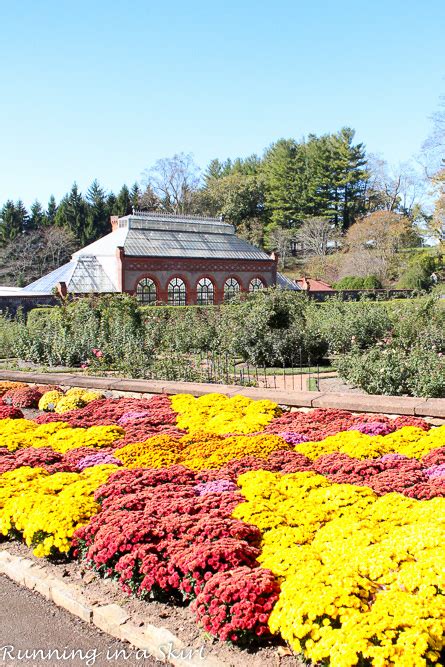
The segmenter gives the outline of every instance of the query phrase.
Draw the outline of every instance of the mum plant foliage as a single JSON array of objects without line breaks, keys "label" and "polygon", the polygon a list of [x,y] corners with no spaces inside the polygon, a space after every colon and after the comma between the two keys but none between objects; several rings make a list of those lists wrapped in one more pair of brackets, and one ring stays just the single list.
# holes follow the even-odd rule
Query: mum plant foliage
[{"label": "mum plant foliage", "polygon": [[8,405],[2,404],[0,402],[0,420],[7,419],[7,418],[16,419],[23,418],[24,416],[23,412],[19,408]]},{"label": "mum plant foliage", "polygon": [[53,390],[44,393],[40,399],[38,405],[39,410],[53,412],[58,402],[63,398],[64,394],[63,391]]},{"label": "mum plant foliage", "polygon": [[39,401],[42,396],[42,390],[36,387],[20,387],[8,390],[3,394],[2,399],[3,404],[10,405],[17,408],[37,408]]},{"label": "mum plant foliage", "polygon": [[5,381],[0,381],[0,398],[8,391],[10,390],[27,387],[26,383],[19,382]]},{"label": "mum plant foliage", "polygon": [[330,483],[322,476],[307,472],[283,476],[264,471],[254,471],[242,475],[238,481],[246,501],[235,508],[233,516],[257,526],[263,532],[262,552],[258,560],[275,574],[281,583],[281,593],[269,619],[270,630],[281,634],[297,652],[302,652],[311,660],[346,667],[358,664],[389,665],[424,665],[436,663],[444,646],[445,614],[443,541],[445,537],[445,498],[421,502],[395,494],[376,496],[369,488]]},{"label": "mum plant foliage", "polygon": [[90,523],[76,532],[75,543],[83,560],[99,573],[116,578],[124,590],[146,599],[176,598],[196,601],[192,608],[205,629],[221,639],[244,643],[270,634],[267,624],[271,609],[278,596],[279,587],[272,573],[260,569],[258,564],[260,533],[257,528],[232,518],[231,513],[240,500],[232,485],[221,484],[202,494],[202,483],[206,476],[179,465],[157,471],[148,469],[122,470],[112,475],[106,484],[96,492],[96,499],[102,503],[102,509]]},{"label": "mum plant foliage", "polygon": [[71,539],[76,529],[85,524],[99,509],[94,497],[94,491],[105,482],[115,466],[100,465],[93,468],[88,468],[81,474],[60,472],[50,475],[42,469],[22,467],[2,475],[0,483],[0,535],[7,536],[11,534],[20,533],[28,546],[32,546],[35,556],[51,556],[69,553],[71,546]]},{"label": "mum plant foliage", "polygon": [[49,447],[55,451],[64,453],[70,450],[85,447],[105,447],[116,441],[124,434],[124,430],[118,426],[94,426],[87,429],[71,428],[66,422],[57,422],[39,425],[32,421],[24,419],[6,419],[0,421],[0,448],[11,451],[22,448],[35,447],[33,448]]},{"label": "mum plant foliage", "polygon": [[445,528],[445,426],[432,427],[420,418],[356,414],[339,410],[283,413],[275,403],[212,394],[198,399],[185,395],[147,399],[98,399],[62,414],[46,413],[34,420],[8,418],[0,420],[0,535],[23,539],[38,556],[76,558],[102,576],[113,577],[125,592],[143,598],[188,604],[200,627],[220,640],[253,646],[278,634],[314,664],[330,664],[336,667],[438,665],[445,643],[444,544]]},{"label": "mum plant foliage", "polygon": [[281,410],[274,402],[267,400],[256,401],[242,396],[236,396],[229,398],[221,394],[213,393],[197,398],[187,394],[177,394],[171,398],[172,407],[178,414],[177,423],[180,428],[186,429],[190,434],[201,431],[218,434],[239,433],[253,433],[261,430],[271,422],[273,418],[281,415]]}]

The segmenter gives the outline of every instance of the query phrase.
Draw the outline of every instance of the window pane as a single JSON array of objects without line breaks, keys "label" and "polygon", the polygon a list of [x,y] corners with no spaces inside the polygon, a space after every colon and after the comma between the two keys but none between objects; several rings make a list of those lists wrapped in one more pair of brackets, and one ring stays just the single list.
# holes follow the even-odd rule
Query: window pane
[{"label": "window pane", "polygon": [[250,281],[249,287],[249,291],[251,292],[255,292],[259,290],[264,288],[264,284],[262,280],[258,278],[255,278]]},{"label": "window pane", "polygon": [[168,289],[168,301],[169,305],[179,306],[186,305],[186,290],[185,283],[179,278],[174,278],[169,282]]},{"label": "window pane", "polygon": [[197,287],[197,301],[198,305],[210,305],[214,303],[214,286],[212,281],[208,278],[203,278],[198,282]]},{"label": "window pane", "polygon": [[144,278],[138,283],[136,291],[137,300],[143,304],[152,304],[156,302],[157,298],[157,293],[156,286],[153,280],[148,278]]},{"label": "window pane", "polygon": [[230,278],[225,281],[224,290],[224,299],[229,300],[233,298],[240,290],[240,286],[238,282],[235,278]]}]

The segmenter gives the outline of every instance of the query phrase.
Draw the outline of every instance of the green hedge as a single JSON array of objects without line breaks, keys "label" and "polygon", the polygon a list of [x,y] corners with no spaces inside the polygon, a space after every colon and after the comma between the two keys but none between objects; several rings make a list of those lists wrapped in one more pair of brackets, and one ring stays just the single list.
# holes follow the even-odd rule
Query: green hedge
[{"label": "green hedge", "polygon": [[370,275],[371,276],[361,277],[350,276],[342,278],[341,280],[334,284],[334,288],[338,290],[358,290],[367,289],[371,290],[376,289],[382,289],[382,283],[376,276]]}]

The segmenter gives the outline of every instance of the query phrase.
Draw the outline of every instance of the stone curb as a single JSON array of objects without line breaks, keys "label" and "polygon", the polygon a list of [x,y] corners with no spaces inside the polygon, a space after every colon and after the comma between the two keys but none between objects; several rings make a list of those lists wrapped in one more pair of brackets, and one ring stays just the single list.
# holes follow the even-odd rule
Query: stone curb
[{"label": "stone curb", "polygon": [[58,384],[66,387],[77,386],[114,392],[123,395],[127,394],[140,396],[164,393],[168,394],[189,393],[195,396],[200,396],[217,392],[228,396],[241,395],[254,399],[267,399],[290,407],[313,408],[319,407],[343,409],[358,412],[382,413],[393,415],[408,415],[445,419],[445,399],[436,398],[428,399],[420,397],[406,397],[322,392],[288,391],[281,389],[252,388],[243,386],[200,383],[135,380],[56,373],[31,373],[19,371],[0,370],[0,380],[21,381],[33,384]]},{"label": "stone curb", "polygon": [[[146,652],[157,660],[180,667],[229,667],[229,663],[220,660],[214,657],[188,657],[190,650],[179,638],[164,627],[159,627],[149,623],[144,623],[143,627],[135,623],[126,611],[116,604],[111,604],[96,606],[87,603],[79,586],[65,583],[49,572],[44,563],[38,564],[31,560],[23,557],[12,555],[7,550],[0,550],[0,572],[21,586],[37,592],[50,601],[87,623],[91,623],[99,629],[113,637],[127,642],[135,648]],[[170,655],[167,663],[165,659],[170,647],[177,653],[183,649],[183,658]]]}]

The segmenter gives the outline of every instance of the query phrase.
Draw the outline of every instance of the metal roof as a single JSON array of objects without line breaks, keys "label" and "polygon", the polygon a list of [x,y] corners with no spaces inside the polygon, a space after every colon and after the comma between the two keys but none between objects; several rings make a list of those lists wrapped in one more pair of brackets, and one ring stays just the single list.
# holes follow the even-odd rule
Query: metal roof
[{"label": "metal roof", "polygon": [[76,261],[70,261],[46,275],[30,284],[24,288],[24,292],[29,293],[29,292],[37,294],[51,294],[53,290],[57,285],[57,283],[62,282],[68,283],[76,265]]},{"label": "metal roof", "polygon": [[135,224],[139,222],[154,224],[159,223],[164,226],[169,223],[178,224],[188,224],[193,226],[200,225],[208,225],[220,227],[233,228],[230,224],[226,223],[220,218],[197,215],[177,214],[154,211],[133,211],[133,213],[119,218],[119,225],[126,224]]},{"label": "metal roof", "polygon": [[73,259],[81,255],[108,256],[115,256],[117,247],[123,247],[128,233],[128,227],[120,228],[108,234],[94,242],[77,251],[72,255]]},{"label": "metal roof", "polygon": [[117,247],[123,247],[127,256],[170,257],[180,258],[184,257],[197,258],[270,260],[269,254],[235,235],[235,231],[233,226],[212,218],[208,218],[140,213],[119,218],[119,227],[114,231],[73,254],[73,259],[82,255],[115,256]]},{"label": "metal roof", "polygon": [[277,286],[283,289],[287,289],[295,291],[301,291],[302,288],[295,282],[283,274],[279,273],[277,273]]},{"label": "metal roof", "polygon": [[23,292],[23,288],[6,286],[0,286],[0,296],[14,296],[21,295]]},{"label": "metal roof", "polygon": [[95,256],[83,256],[77,258],[53,271],[27,286],[23,289],[22,294],[31,294],[50,295],[60,282],[65,282],[69,292],[83,294],[87,293],[116,292],[116,288],[106,274]]},{"label": "metal roof", "polygon": [[131,256],[192,257],[190,258],[241,259],[270,260],[270,258],[265,252],[233,234],[229,233],[194,232],[173,230],[134,229],[130,227],[124,243],[125,254]]}]

